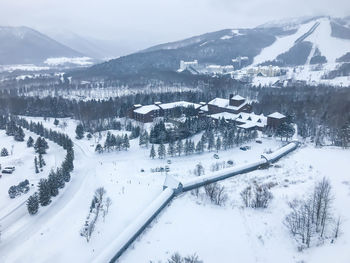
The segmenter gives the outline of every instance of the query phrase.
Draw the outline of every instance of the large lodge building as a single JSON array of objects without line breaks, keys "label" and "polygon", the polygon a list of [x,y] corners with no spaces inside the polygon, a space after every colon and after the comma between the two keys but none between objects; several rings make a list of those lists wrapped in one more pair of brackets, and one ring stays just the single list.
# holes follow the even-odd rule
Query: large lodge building
[{"label": "large lodge building", "polygon": [[265,117],[263,114],[258,115],[252,112],[252,108],[246,99],[238,95],[230,95],[229,99],[216,98],[207,103],[201,103],[199,104],[183,101],[168,103],[155,102],[154,104],[143,106],[139,104],[133,106],[133,107],[129,112],[129,117],[138,121],[145,123],[153,122],[154,119],[161,117],[173,116],[176,112],[183,111],[186,109],[191,108],[192,112],[199,116],[212,119],[212,120],[217,121],[223,118],[227,121],[234,122],[239,127],[243,129],[250,130],[254,129],[259,130],[263,130],[268,127],[275,129],[283,122],[286,120],[286,116],[280,113],[276,112]]}]

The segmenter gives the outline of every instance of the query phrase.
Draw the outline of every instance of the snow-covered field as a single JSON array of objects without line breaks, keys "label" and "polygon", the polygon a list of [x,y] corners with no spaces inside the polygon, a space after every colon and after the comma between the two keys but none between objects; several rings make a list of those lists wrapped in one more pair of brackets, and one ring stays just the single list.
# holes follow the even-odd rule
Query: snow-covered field
[{"label": "snow-covered field", "polygon": [[[28,216],[25,207],[19,218],[15,218],[17,212],[12,215],[14,221],[10,228],[3,229],[0,245],[0,262],[92,262],[162,191],[165,173],[152,173],[150,169],[169,165],[171,174],[180,179],[194,178],[193,170],[198,162],[204,166],[206,174],[210,174],[212,164],[231,160],[240,165],[258,157],[266,150],[279,148],[282,143],[272,138],[262,138],[263,144],[249,143],[251,150],[242,151],[237,148],[219,152],[220,160],[213,157],[214,152],[163,159],[149,159],[149,148],[139,148],[137,139],[131,141],[129,151],[112,152],[100,154],[94,152],[98,139],[97,135],[90,140],[86,139],[78,140],[74,139],[77,122],[70,119],[60,119],[60,123],[67,122],[67,128],[53,126],[53,119],[45,121],[41,118],[27,118],[36,121],[42,121],[44,126],[68,134],[74,140],[75,158],[74,169],[72,179],[48,207],[41,208],[36,216]],[[326,162],[319,163],[329,155],[343,168],[349,155],[348,151],[336,149],[317,149],[306,147],[281,160],[282,168],[274,168],[238,176],[222,183],[228,190],[230,199],[224,207],[213,206],[203,197],[197,198],[188,193],[177,198],[153,224],[153,227],[140,237],[121,259],[121,262],[144,262],[164,260],[176,251],[186,255],[196,252],[205,262],[231,262],[234,258],[241,262],[280,262],[282,258],[289,262],[296,262],[298,258],[318,256],[322,248],[312,249],[302,254],[297,252],[294,243],[282,225],[280,220],[287,212],[286,201],[305,192],[317,179],[329,174]],[[265,211],[256,211],[240,208],[239,191],[253,178],[263,181],[275,181],[279,183],[273,190],[275,197],[270,207]],[[104,222],[100,217],[89,244],[79,233],[85,221],[95,189],[102,186],[106,188],[107,194],[113,201]],[[332,173],[332,182],[337,194],[337,207],[344,203],[349,196],[350,186],[342,182],[348,180],[343,169],[339,168],[339,173]],[[339,254],[347,244],[346,239],[350,230],[348,223],[344,221],[344,235],[332,246],[324,246],[332,251],[334,246]],[[107,133],[103,131],[100,143],[104,142]],[[344,219],[349,218],[349,212],[340,210],[344,215]],[[124,134],[126,131],[113,131],[114,134]],[[8,139],[1,136],[0,144]],[[171,164],[167,164],[167,159],[171,159]],[[4,199],[5,202],[10,202],[8,197]],[[1,212],[0,217],[6,215]]]},{"label": "snow-covered field", "polygon": [[[232,178],[220,183],[226,187],[229,199],[224,207],[214,206],[202,193],[198,198],[189,192],[175,199],[170,206],[160,216],[148,231],[140,237],[133,247],[121,258],[120,262],[160,262],[165,262],[173,253],[178,252],[184,256],[195,253],[205,262],[219,262],[223,263],[238,262],[329,262],[346,263],[350,261],[350,255],[348,251],[350,244],[350,214],[348,205],[350,200],[350,179],[347,170],[350,154],[349,150],[331,148],[315,149],[312,145],[300,149],[279,161],[280,168],[271,168],[267,170],[260,170]],[[334,213],[340,215],[343,220],[342,230],[343,234],[332,245],[329,240],[322,245],[298,253],[297,245],[283,224],[283,219],[290,211],[287,202],[307,194],[318,180],[320,180],[325,176],[330,179],[335,199],[334,204]],[[273,182],[278,184],[272,190],[274,198],[269,208],[265,210],[255,210],[251,208],[243,208],[239,192],[253,180],[260,182]]]}]

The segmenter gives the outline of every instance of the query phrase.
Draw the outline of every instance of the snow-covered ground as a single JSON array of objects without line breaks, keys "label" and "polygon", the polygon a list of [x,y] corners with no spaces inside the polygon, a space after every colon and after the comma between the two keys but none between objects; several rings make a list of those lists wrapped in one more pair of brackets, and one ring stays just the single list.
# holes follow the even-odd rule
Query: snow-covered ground
[{"label": "snow-covered ground", "polygon": [[[53,125],[53,118],[46,121],[42,118],[27,118],[34,121],[41,121],[45,127],[67,133],[73,139],[76,159],[72,179],[48,207],[41,208],[36,216],[30,216],[25,212],[15,219],[12,226],[3,230],[0,246],[0,262],[90,262],[97,258],[104,250],[162,191],[162,187],[166,173],[151,173],[152,168],[170,166],[170,174],[179,179],[188,179],[195,176],[193,171],[199,162],[204,166],[206,174],[211,174],[211,165],[232,160],[238,165],[260,157],[266,150],[279,148],[283,142],[270,138],[261,138],[263,144],[249,143],[251,149],[243,152],[238,148],[218,152],[220,159],[212,157],[215,152],[155,160],[149,158],[150,148],[139,148],[137,139],[130,141],[131,148],[127,151],[98,154],[93,151],[99,139],[97,134],[90,140],[86,139],[78,140],[74,138],[77,121],[69,119],[59,119],[61,124],[66,121],[67,127]],[[185,194],[177,198],[153,224],[153,227],[140,237],[121,259],[121,262],[143,262],[164,260],[176,250],[185,255],[196,252],[206,262],[232,262],[230,256],[242,262],[273,262],[273,246],[280,244],[275,255],[275,262],[285,256],[287,260],[301,258],[300,253],[296,252],[295,245],[279,221],[287,211],[286,201],[297,194],[301,194],[326,172],[323,166],[317,167],[318,161],[329,153],[336,160],[342,160],[339,164],[343,166],[349,152],[335,149],[320,150],[307,147],[281,160],[282,167],[238,176],[222,183],[229,191],[230,199],[224,208],[211,205],[205,198],[196,198],[190,194]],[[270,208],[265,211],[256,211],[240,208],[239,191],[253,178],[263,181],[274,180],[280,184],[272,190],[275,196]],[[100,219],[89,243],[79,234],[86,218],[95,189],[104,186],[113,202],[104,221]],[[349,185],[343,184],[344,172],[340,171],[336,180],[334,187],[345,198],[350,192]],[[345,233],[335,245],[341,251],[340,244],[346,244]],[[100,143],[104,143],[107,132],[103,132]],[[124,134],[126,131],[113,131],[114,134]],[[307,252],[317,256],[319,250]],[[198,140],[201,135],[197,135],[193,140]],[[341,203],[347,200],[337,198]],[[344,219],[349,216],[345,210]],[[171,159],[171,165],[166,162]],[[350,232],[344,228],[344,233]]]},{"label": "snow-covered ground", "polygon": [[[190,193],[184,194],[174,200],[170,206],[162,213],[147,232],[141,236],[129,251],[122,256],[120,262],[126,263],[137,262],[160,261],[165,262],[173,253],[178,252],[183,256],[195,253],[206,263],[219,262],[223,263],[240,262],[308,262],[326,263],[334,261],[338,263],[346,263],[350,261],[348,250],[350,243],[350,213],[347,205],[350,200],[350,179],[346,169],[348,165],[350,154],[349,150],[331,148],[315,149],[312,145],[300,149],[279,161],[280,168],[273,168],[255,171],[249,174],[240,175],[219,183],[226,187],[229,199],[224,207],[216,206],[210,203],[202,193],[198,198]],[[287,202],[307,194],[317,181],[325,176],[330,179],[334,196],[334,213],[341,216],[343,220],[342,230],[343,234],[332,245],[329,240],[322,245],[298,253],[296,243],[283,224],[283,219],[290,211]],[[249,208],[243,208],[239,192],[253,180],[264,183],[271,182],[278,184],[272,190],[274,198],[269,208],[262,210],[256,210]]]}]

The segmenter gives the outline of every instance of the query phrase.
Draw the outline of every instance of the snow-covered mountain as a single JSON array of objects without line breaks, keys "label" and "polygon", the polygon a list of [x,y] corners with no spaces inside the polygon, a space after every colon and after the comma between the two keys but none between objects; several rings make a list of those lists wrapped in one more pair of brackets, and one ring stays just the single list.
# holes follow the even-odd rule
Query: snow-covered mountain
[{"label": "snow-covered mountain", "polygon": [[43,63],[46,59],[54,57],[83,57],[83,54],[70,48],[43,34],[33,29],[26,27],[0,27],[0,64],[4,65],[13,64],[38,64]]},{"label": "snow-covered mountain", "polygon": [[[227,29],[205,34],[174,42],[157,45],[136,53],[106,62],[87,69],[87,74],[79,71],[79,76],[101,76],[117,77],[127,74],[135,74],[147,71],[175,71],[179,68],[180,60],[189,61],[197,60],[199,64],[206,66],[214,65],[233,65],[236,70],[248,67],[254,67],[271,65],[286,68],[291,68],[305,66],[319,66],[324,73],[334,71],[338,71],[335,75],[350,75],[350,71],[347,65],[339,72],[339,67],[344,67],[343,63],[350,62],[350,26],[349,18],[333,18],[324,16],[322,17],[308,17],[271,22],[251,29]],[[235,63],[240,56],[247,58],[241,63]],[[325,74],[318,74],[319,77]]]}]

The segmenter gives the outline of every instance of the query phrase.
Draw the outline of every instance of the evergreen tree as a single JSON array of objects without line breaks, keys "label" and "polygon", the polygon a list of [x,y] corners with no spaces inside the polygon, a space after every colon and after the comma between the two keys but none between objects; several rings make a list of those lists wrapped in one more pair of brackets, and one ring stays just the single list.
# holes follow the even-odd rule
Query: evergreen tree
[{"label": "evergreen tree", "polygon": [[27,146],[28,148],[33,147],[34,141],[32,137],[30,135],[27,141]]},{"label": "evergreen tree", "polygon": [[154,159],[156,155],[153,143],[150,151],[150,158]]},{"label": "evergreen tree", "polygon": [[20,127],[19,126],[15,132],[14,137],[14,139],[17,141],[24,141],[25,134],[24,133],[23,129]]},{"label": "evergreen tree", "polygon": [[163,143],[161,143],[158,148],[158,156],[160,159],[164,159],[166,155],[166,151],[165,147]]},{"label": "evergreen tree", "polygon": [[47,206],[51,201],[51,191],[50,186],[47,179],[40,179],[38,187],[39,191],[39,203],[43,206]]},{"label": "evergreen tree", "polygon": [[31,196],[29,197],[26,204],[27,204],[27,209],[30,215],[33,215],[37,213],[39,208],[39,201],[38,194],[36,192]]},{"label": "evergreen tree", "polygon": [[65,182],[69,182],[71,178],[70,173],[67,171],[63,169],[62,169],[61,173],[62,172],[63,179]]},{"label": "evergreen tree", "polygon": [[103,149],[101,145],[102,144],[97,144],[95,150],[95,152],[98,152],[99,154],[103,153]]},{"label": "evergreen tree", "polygon": [[40,137],[38,137],[34,145],[34,146],[36,153],[41,154],[45,154],[47,149],[49,148],[48,145],[48,144],[44,138]]},{"label": "evergreen tree", "polygon": [[193,154],[195,150],[195,146],[194,141],[190,140],[189,145],[189,154]]},{"label": "evergreen tree", "polygon": [[51,171],[48,177],[48,182],[50,190],[50,195],[54,197],[58,195],[59,191],[58,192],[59,186],[59,181],[56,173],[52,170]]},{"label": "evergreen tree", "polygon": [[221,150],[221,140],[219,136],[216,141],[216,151],[219,152],[217,151]]},{"label": "evergreen tree", "polygon": [[0,156],[1,154],[1,157],[5,157],[9,155],[8,150],[6,148],[2,148],[1,152]]},{"label": "evergreen tree", "polygon": [[58,126],[59,122],[59,120],[57,119],[54,120],[54,125],[57,126]]},{"label": "evergreen tree", "polygon": [[195,149],[196,153],[202,153],[204,151],[204,147],[203,146],[202,140],[198,141],[198,142]]},{"label": "evergreen tree", "polygon": [[35,173],[39,173],[38,165],[38,161],[36,155],[34,159],[35,169]]},{"label": "evergreen tree", "polygon": [[169,154],[172,158],[174,156],[176,152],[175,147],[175,146],[174,142],[170,142],[168,146],[168,151],[167,149],[168,156]]},{"label": "evergreen tree", "polygon": [[125,134],[123,139],[122,146],[123,149],[126,150],[129,148],[130,148],[130,144],[129,139],[127,135],[128,134]]},{"label": "evergreen tree", "polygon": [[183,145],[182,140],[178,140],[176,146],[176,152],[178,155],[179,157],[182,153],[183,149]]},{"label": "evergreen tree", "polygon": [[184,145],[184,149],[185,155],[189,155],[190,151],[190,143],[188,139],[187,138]]},{"label": "evergreen tree", "polygon": [[211,129],[208,134],[208,150],[210,151],[214,148],[215,144],[215,140],[213,131]]},{"label": "evergreen tree", "polygon": [[84,128],[82,124],[78,124],[75,131],[76,133],[76,138],[78,139],[82,139],[84,136]]},{"label": "evergreen tree", "polygon": [[39,168],[43,168],[46,164],[42,155],[42,154],[39,153]]}]

